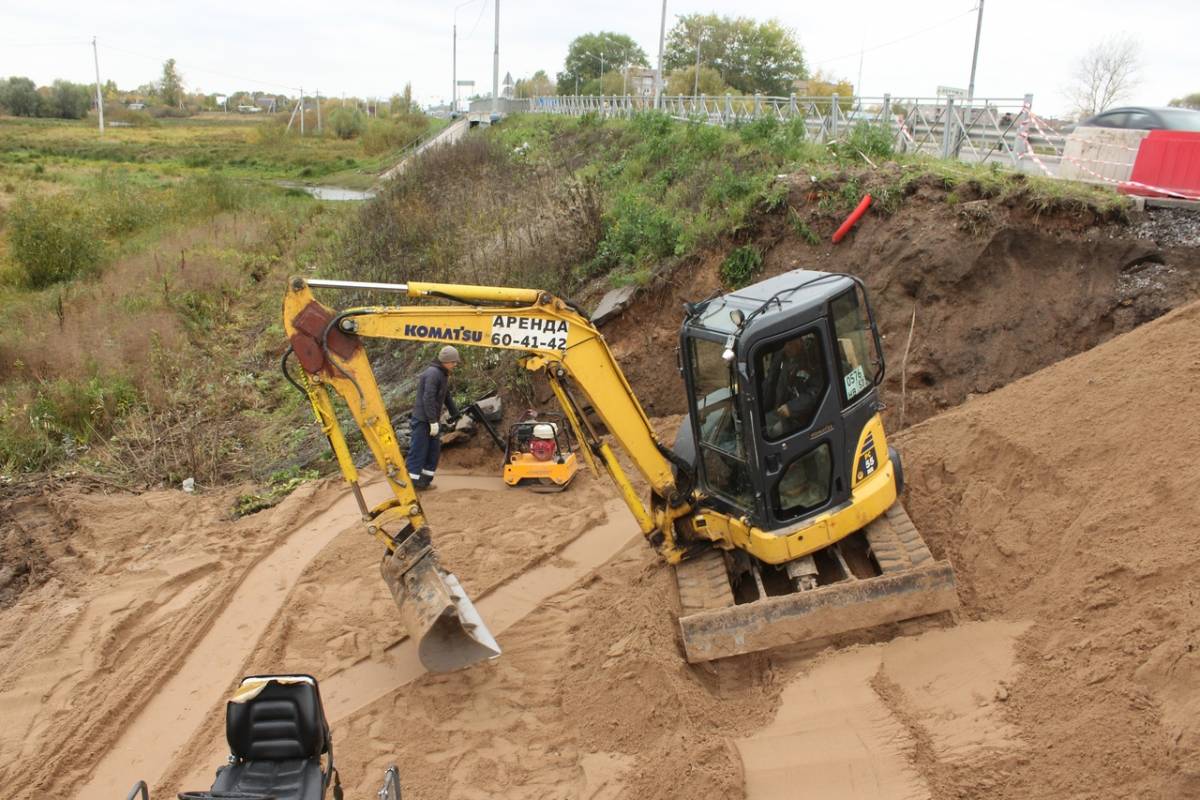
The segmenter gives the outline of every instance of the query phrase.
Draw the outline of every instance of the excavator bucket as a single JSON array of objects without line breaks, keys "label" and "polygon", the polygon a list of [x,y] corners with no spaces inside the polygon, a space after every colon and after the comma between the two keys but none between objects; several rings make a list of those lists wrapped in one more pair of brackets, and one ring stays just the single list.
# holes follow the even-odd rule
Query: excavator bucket
[{"label": "excavator bucket", "polygon": [[[715,572],[718,562],[710,557],[708,563],[689,567],[689,561],[676,567],[684,610],[703,609],[679,618],[687,661],[694,663],[808,641],[955,609],[959,606],[954,572],[948,561],[935,561],[898,502],[863,532],[881,574],[861,579],[849,574],[843,581],[796,593],[767,597],[734,606],[727,582],[721,587]],[[696,602],[696,597],[719,597],[714,586],[730,601],[726,604]]]},{"label": "excavator bucket", "polygon": [[501,655],[499,646],[472,602],[455,576],[440,567],[426,531],[418,531],[410,536],[382,561],[381,572],[396,602],[408,632],[418,643],[418,656],[423,665],[431,672],[449,672]]}]

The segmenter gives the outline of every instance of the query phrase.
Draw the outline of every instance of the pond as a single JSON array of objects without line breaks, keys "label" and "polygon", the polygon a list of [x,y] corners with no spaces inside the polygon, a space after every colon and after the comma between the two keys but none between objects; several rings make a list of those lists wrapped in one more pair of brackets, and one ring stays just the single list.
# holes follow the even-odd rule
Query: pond
[{"label": "pond", "polygon": [[375,197],[375,192],[334,186],[312,186],[289,183],[281,183],[286,188],[299,190],[305,192],[320,200],[333,201],[364,201]]}]

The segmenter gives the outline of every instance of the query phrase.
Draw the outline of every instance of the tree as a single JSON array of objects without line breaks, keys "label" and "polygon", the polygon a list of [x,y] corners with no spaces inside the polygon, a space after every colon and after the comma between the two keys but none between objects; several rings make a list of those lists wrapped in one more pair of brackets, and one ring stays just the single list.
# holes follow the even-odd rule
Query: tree
[{"label": "tree", "polygon": [[162,76],[157,88],[159,96],[163,104],[169,107],[176,107],[180,105],[183,89],[183,78],[177,69],[175,59],[171,58],[164,62]]},{"label": "tree", "polygon": [[518,79],[514,86],[514,96],[520,99],[555,94],[555,83],[548,76],[544,70],[539,70],[529,78]]},{"label": "tree", "polygon": [[23,116],[32,117],[38,115],[41,98],[33,81],[27,78],[14,76],[5,81],[0,81],[0,106],[15,116]]},{"label": "tree", "polygon": [[81,119],[87,116],[93,98],[92,87],[63,80],[55,80],[51,88],[51,100],[49,112],[43,115],[69,119]]},{"label": "tree", "polygon": [[[696,71],[694,63],[684,68],[676,70],[667,75],[665,91],[667,95],[692,95],[696,86],[695,76]],[[700,69],[699,93],[711,96],[722,95],[730,93],[730,87],[725,84],[716,68],[702,65]]]},{"label": "tree", "polygon": [[611,68],[618,71],[623,66],[648,66],[648,59],[643,49],[627,35],[602,31],[594,34],[585,34],[576,38],[570,43],[563,71],[557,74],[557,86],[560,93],[573,94],[577,83],[581,86],[591,79],[600,79],[602,54],[606,73]]},{"label": "tree", "polygon": [[1134,39],[1124,35],[1117,35],[1106,39],[1094,46],[1076,61],[1071,81],[1066,91],[1080,117],[1087,117],[1105,110],[1126,97],[1139,83],[1138,72],[1140,68],[1140,47]]},{"label": "tree", "polygon": [[1196,92],[1185,96],[1181,98],[1176,98],[1170,101],[1169,105],[1173,107],[1179,107],[1200,110],[1200,92]]},{"label": "tree", "polygon": [[808,75],[802,49],[793,32],[774,19],[762,23],[743,17],[720,17],[715,14],[692,14],[681,16],[668,34],[664,56],[664,69],[669,73],[695,65],[698,39],[701,66],[715,69],[723,81],[737,93],[749,94],[790,95],[792,82]]}]

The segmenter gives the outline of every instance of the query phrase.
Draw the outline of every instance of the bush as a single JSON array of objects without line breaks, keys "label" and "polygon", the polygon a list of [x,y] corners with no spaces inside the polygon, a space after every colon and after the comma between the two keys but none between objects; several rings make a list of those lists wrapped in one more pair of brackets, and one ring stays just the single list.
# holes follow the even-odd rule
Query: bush
[{"label": "bush", "polygon": [[428,131],[428,118],[423,115],[414,115],[410,114],[387,119],[370,120],[362,139],[363,150],[368,155],[376,155],[410,146],[419,140]]},{"label": "bush", "polygon": [[605,217],[603,226],[604,235],[597,249],[597,261],[603,266],[638,266],[650,261],[676,255],[683,229],[679,222],[666,210],[630,192],[619,197],[613,208]]},{"label": "bush", "polygon": [[762,266],[762,254],[757,248],[751,245],[743,245],[733,250],[722,263],[720,269],[720,275],[727,286],[732,289],[738,289],[748,285]]},{"label": "bush", "polygon": [[91,209],[62,195],[38,198],[22,197],[9,209],[7,224],[10,247],[25,284],[32,288],[41,288],[80,276],[98,272],[103,255],[103,246],[99,240],[100,228]]},{"label": "bush", "polygon": [[850,160],[858,160],[864,158],[885,160],[891,158],[894,151],[893,134],[888,127],[860,121],[853,128],[844,143],[837,143],[836,148],[839,158]]},{"label": "bush", "polygon": [[361,136],[366,131],[366,117],[359,109],[342,107],[334,110],[330,115],[330,127],[338,138],[348,140]]}]

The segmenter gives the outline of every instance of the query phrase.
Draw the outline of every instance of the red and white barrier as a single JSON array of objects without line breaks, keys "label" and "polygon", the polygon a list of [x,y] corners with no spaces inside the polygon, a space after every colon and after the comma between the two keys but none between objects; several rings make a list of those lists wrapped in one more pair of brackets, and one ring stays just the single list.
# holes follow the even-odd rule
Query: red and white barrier
[{"label": "red and white barrier", "polygon": [[[1070,163],[1094,180],[1115,186],[1120,191],[1131,194],[1171,197],[1189,200],[1200,200],[1200,179],[1191,176],[1200,176],[1200,135],[1195,135],[1194,141],[1195,153],[1195,168],[1188,171],[1189,185],[1175,188],[1165,187],[1133,179],[1146,170],[1139,170],[1139,164],[1144,164],[1145,141],[1137,148],[1125,147],[1121,148],[1137,154],[1132,164],[1096,159],[1081,159],[1068,155],[1065,150],[1060,159]],[[1031,159],[1047,176],[1056,177],[1035,152],[1029,138],[1029,125],[1033,126],[1044,139],[1047,135],[1041,120],[1027,107],[1022,110],[1022,119],[1018,134],[1026,147],[1019,157]],[[1101,164],[1129,168],[1129,173],[1124,180],[1103,175],[1086,164]],[[1197,184],[1194,192],[1190,184],[1193,180]],[[1158,149],[1155,144],[1150,150]],[[1119,144],[1110,146],[1123,147]]]}]

